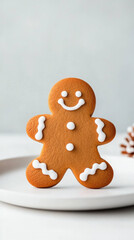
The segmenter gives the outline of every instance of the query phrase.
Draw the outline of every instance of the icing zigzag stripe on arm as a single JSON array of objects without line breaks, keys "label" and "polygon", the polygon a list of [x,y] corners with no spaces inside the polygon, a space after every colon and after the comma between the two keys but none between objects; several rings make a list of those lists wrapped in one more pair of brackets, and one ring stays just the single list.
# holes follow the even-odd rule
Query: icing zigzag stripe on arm
[{"label": "icing zigzag stripe on arm", "polygon": [[37,140],[41,140],[43,137],[43,133],[42,132],[45,127],[45,124],[44,123],[46,119],[44,116],[40,116],[42,117],[39,117],[38,122],[39,123],[37,128],[38,130],[38,131],[35,136],[36,141]]},{"label": "icing zigzag stripe on arm", "polygon": [[103,121],[97,118],[96,120],[95,118],[95,122],[97,126],[97,130],[96,130],[98,134],[98,141],[100,142],[104,142],[105,138],[106,138],[106,134],[104,133],[102,129],[103,129],[104,125]]}]

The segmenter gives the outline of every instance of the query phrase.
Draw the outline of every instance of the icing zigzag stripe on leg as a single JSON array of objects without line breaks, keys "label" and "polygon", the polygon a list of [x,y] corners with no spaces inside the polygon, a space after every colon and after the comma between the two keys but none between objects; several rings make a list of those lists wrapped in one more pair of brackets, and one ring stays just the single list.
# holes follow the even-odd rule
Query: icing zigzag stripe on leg
[{"label": "icing zigzag stripe on leg", "polygon": [[104,162],[100,163],[102,164],[94,163],[92,167],[93,168],[86,168],[83,173],[80,174],[80,180],[83,181],[87,181],[88,175],[94,175],[96,173],[97,169],[104,170],[107,168],[107,164]]},{"label": "icing zigzag stripe on leg", "polygon": [[104,126],[104,124],[100,119],[96,119],[95,122],[97,126],[98,126],[96,132],[97,130],[98,136],[98,140],[99,142],[103,142],[105,140],[106,136],[106,135],[102,130]]},{"label": "icing zigzag stripe on leg", "polygon": [[37,159],[33,161],[32,166],[36,169],[41,169],[42,170],[42,174],[46,175],[50,175],[49,176],[52,180],[56,180],[58,176],[58,174],[53,170],[47,170],[47,165],[44,163],[40,163]]}]

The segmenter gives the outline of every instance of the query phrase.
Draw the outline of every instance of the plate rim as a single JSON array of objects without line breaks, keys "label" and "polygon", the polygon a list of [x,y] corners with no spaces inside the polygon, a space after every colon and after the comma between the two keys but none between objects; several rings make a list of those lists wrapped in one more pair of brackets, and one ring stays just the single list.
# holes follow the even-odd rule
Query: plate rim
[{"label": "plate rim", "polygon": [[[55,208],[51,207],[49,208],[33,206],[33,204],[29,205],[24,204],[22,205],[21,201],[17,203],[15,200],[14,202],[8,199],[7,200],[2,197],[3,196],[10,195],[11,198],[13,195],[19,197],[23,196],[33,199],[31,198],[36,194],[32,193],[19,192],[17,193],[16,191],[8,189],[4,189],[0,188],[0,201],[14,205],[20,206],[23,207],[39,209],[50,210],[70,211],[76,211],[91,210],[95,210],[108,209],[122,207],[130,206],[134,205],[134,192],[125,194],[124,193],[114,194],[116,195],[99,196],[99,199],[106,201],[107,201],[110,199],[122,198],[120,199],[122,200],[127,196],[129,196],[131,199],[130,203],[125,204],[121,206],[120,207],[117,203],[117,206],[99,207],[90,207],[82,206],[78,208],[77,206],[75,207],[53,207]],[[43,200],[52,201],[64,201],[68,202],[72,200],[75,201],[83,201],[85,202],[97,201],[98,197],[94,196],[90,197],[92,198],[87,198],[86,196],[82,198],[78,197],[74,197],[64,198],[63,196],[57,197],[52,200],[50,197],[46,198],[43,197],[45,196],[41,196],[41,197]],[[8,161],[16,160],[18,161],[21,159],[31,159],[37,157],[37,155],[24,155],[22,156],[6,158],[0,160],[0,165],[5,162]],[[124,156],[108,155],[102,156],[110,158],[111,156],[112,158],[113,159],[118,157],[127,160],[128,157]],[[39,200],[41,195],[37,195],[35,200]],[[92,190],[96,191],[98,190],[94,189]]]}]

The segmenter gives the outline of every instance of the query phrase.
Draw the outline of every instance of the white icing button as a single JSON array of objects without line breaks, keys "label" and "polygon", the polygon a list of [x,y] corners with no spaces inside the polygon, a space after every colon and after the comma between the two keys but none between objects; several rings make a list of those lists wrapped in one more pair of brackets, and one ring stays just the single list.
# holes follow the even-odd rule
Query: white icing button
[{"label": "white icing button", "polygon": [[68,94],[67,91],[62,91],[61,93],[62,97],[67,97]]},{"label": "white icing button", "polygon": [[67,124],[67,128],[70,130],[74,130],[75,128],[75,124],[72,122],[68,122]]},{"label": "white icing button", "polygon": [[81,97],[82,95],[83,94],[79,91],[76,91],[75,95],[77,96],[75,97]]},{"label": "white icing button", "polygon": [[72,151],[74,149],[74,145],[72,143],[68,143],[66,146],[66,148],[68,151]]}]

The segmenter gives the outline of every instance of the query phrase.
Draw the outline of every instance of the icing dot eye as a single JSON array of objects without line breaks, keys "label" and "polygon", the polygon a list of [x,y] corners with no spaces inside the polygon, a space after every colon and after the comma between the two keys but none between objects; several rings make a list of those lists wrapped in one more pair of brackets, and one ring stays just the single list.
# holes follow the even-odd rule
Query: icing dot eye
[{"label": "icing dot eye", "polygon": [[61,93],[62,97],[67,97],[68,94],[67,91],[62,91]]},{"label": "icing dot eye", "polygon": [[81,91],[76,91],[75,95],[77,96],[75,97],[81,97],[82,94]]}]

